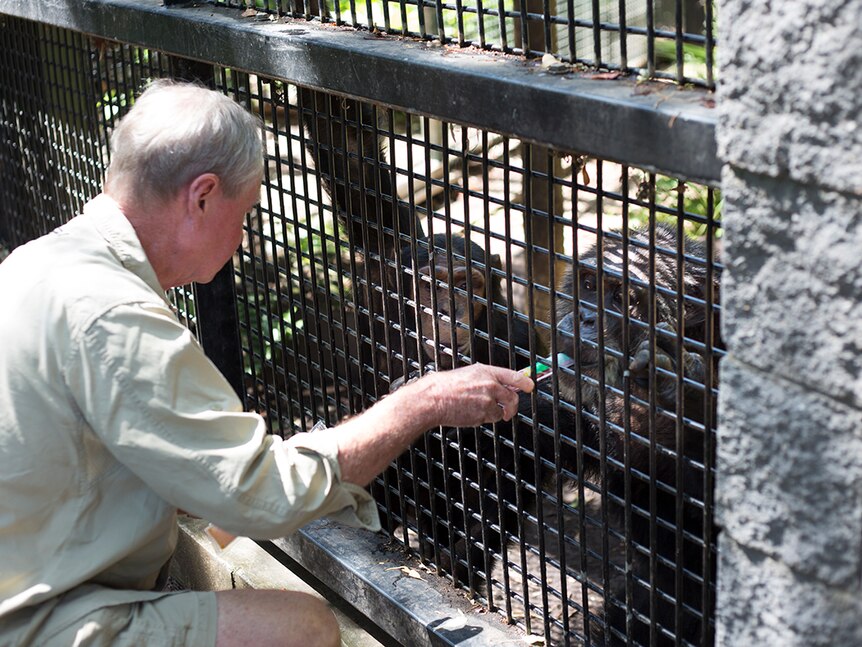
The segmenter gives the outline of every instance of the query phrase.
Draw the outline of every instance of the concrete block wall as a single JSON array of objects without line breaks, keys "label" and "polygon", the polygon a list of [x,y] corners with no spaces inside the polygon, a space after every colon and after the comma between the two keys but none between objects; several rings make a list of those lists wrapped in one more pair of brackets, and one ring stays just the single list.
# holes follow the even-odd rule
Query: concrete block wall
[{"label": "concrete block wall", "polygon": [[862,645],[862,3],[852,0],[724,0],[719,3],[719,153],[725,165],[723,179],[726,271],[722,284],[723,332],[729,353],[722,366],[717,470],[717,520],[721,524],[716,642],[720,645]]}]

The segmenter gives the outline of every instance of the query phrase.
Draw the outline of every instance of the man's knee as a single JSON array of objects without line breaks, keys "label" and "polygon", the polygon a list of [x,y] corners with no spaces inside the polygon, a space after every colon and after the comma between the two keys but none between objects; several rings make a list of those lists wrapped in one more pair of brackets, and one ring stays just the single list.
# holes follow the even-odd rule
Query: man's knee
[{"label": "man's knee", "polygon": [[294,591],[234,590],[217,593],[219,609],[217,647],[228,647],[251,644],[260,645],[310,647],[338,647],[340,643],[340,632],[336,618],[326,603],[317,597]]}]

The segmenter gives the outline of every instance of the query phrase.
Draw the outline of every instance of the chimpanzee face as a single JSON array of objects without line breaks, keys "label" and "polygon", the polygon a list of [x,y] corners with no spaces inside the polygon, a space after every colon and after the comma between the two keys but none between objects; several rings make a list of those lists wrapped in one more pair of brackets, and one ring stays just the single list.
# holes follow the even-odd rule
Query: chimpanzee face
[{"label": "chimpanzee face", "polygon": [[[485,298],[485,276],[477,269],[455,264],[450,275],[448,266],[444,259],[438,259],[436,266],[420,268],[418,303],[422,337],[421,346],[427,359],[438,361],[435,345],[450,350],[439,352],[439,368],[448,368],[454,365],[452,356],[459,352],[469,356],[472,337],[470,327],[471,322],[475,323],[484,311],[484,305],[474,297]],[[474,298],[470,301],[470,292]]]}]

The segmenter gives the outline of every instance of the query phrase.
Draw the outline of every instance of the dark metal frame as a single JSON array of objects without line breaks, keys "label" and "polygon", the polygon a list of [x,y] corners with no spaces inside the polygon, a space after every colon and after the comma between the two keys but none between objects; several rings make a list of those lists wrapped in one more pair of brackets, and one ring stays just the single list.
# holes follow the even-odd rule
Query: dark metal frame
[{"label": "dark metal frame", "polygon": [[[240,17],[236,10],[205,6],[164,7],[159,0],[84,0],[75,4],[3,0],[2,12],[115,40],[158,48],[171,54],[282,79],[286,81],[403,110],[417,109],[435,118],[479,126],[535,143],[565,150],[573,150],[659,172],[683,176],[718,187],[721,167],[715,141],[716,113],[712,94],[694,88],[681,92],[677,87],[659,83],[640,84],[627,80],[606,81],[591,79],[588,74],[552,75],[536,64],[477,52],[464,52],[360,32],[342,32],[302,21],[270,22]],[[499,110],[503,96],[512,110]],[[148,25],[159,24],[159,33],[154,35]]]}]

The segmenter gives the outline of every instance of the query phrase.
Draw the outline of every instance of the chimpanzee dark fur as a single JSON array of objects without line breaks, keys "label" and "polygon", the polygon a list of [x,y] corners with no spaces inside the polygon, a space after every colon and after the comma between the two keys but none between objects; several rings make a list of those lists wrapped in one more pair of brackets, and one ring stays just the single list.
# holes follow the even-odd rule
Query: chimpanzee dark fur
[{"label": "chimpanzee dark fur", "polygon": [[[511,464],[497,467],[528,475],[536,473],[531,451],[547,461],[555,461],[554,429],[558,430],[561,466],[608,494],[603,499],[611,529],[630,538],[631,544],[619,555],[602,602],[608,600],[604,610],[591,609],[605,621],[590,623],[591,638],[596,644],[623,645],[629,636],[635,644],[673,644],[672,634],[698,646],[709,641],[710,632],[702,627],[701,612],[713,608],[712,590],[702,591],[701,577],[715,573],[711,546],[703,547],[704,530],[715,531],[704,512],[705,433],[712,433],[715,419],[713,390],[717,387],[717,356],[710,372],[704,352],[705,346],[720,348],[717,311],[706,317],[705,304],[718,303],[719,267],[714,268],[712,285],[708,287],[704,249],[696,241],[684,240],[685,254],[702,262],[686,261],[679,286],[677,233],[671,228],[657,225],[655,235],[656,253],[651,263],[648,247],[629,245],[625,259],[620,235],[605,234],[600,273],[596,247],[581,254],[577,267],[563,278],[560,293],[573,296],[572,300],[558,299],[556,349],[578,360],[574,369],[558,372],[558,398],[564,404],[554,407],[553,383],[544,382],[536,396],[522,396],[520,421],[512,427],[514,443],[525,449],[510,456]],[[655,349],[649,350],[650,278],[654,281]],[[630,240],[645,243],[650,239],[646,228],[629,231]],[[509,481],[500,497],[514,501],[515,488]],[[628,265],[628,295],[623,295],[623,262]],[[577,558],[568,560],[569,573],[579,571]],[[710,396],[705,399],[703,383],[711,375]],[[510,518],[506,530],[514,535],[518,520]],[[650,619],[668,633],[651,632]],[[679,368],[687,381],[680,385],[675,374]],[[678,350],[680,323],[684,333],[683,347]],[[649,393],[651,368],[654,372],[653,394]],[[619,501],[630,501],[629,513]],[[710,573],[703,573],[705,555]],[[649,414],[652,401],[658,413]],[[673,528],[681,528],[682,542]],[[677,425],[678,413],[685,422]],[[605,276],[599,289],[598,276]]]},{"label": "chimpanzee dark fur", "polygon": [[[499,257],[490,257],[480,245],[460,234],[426,236],[418,216],[395,193],[393,173],[378,131],[377,116],[370,105],[300,88],[300,104],[307,133],[306,146],[313,159],[323,186],[332,199],[334,210],[354,249],[362,254],[363,262],[354,281],[358,338],[374,338],[388,347],[372,354],[370,344],[361,345],[362,364],[374,366],[377,378],[373,386],[379,397],[419,374],[419,364],[431,370],[445,370],[461,364],[479,362],[516,368],[526,366],[525,350],[530,347],[531,332],[524,320],[506,317],[507,303],[501,286]],[[391,511],[411,497],[416,503],[401,510],[407,520],[416,520],[423,535],[443,538],[466,524],[457,508],[449,520],[442,492],[451,491],[450,501],[459,497],[460,485],[442,465],[457,465],[459,452],[448,445],[457,432],[444,429],[427,435],[414,444],[412,457],[399,459],[420,486],[402,492],[396,473],[391,469],[384,480],[389,485],[373,488],[377,500]],[[424,543],[423,554],[448,571],[452,568],[449,556]],[[396,298],[382,298],[400,286],[400,291],[417,305],[403,307]],[[466,433],[461,440],[462,450],[475,449],[475,433]],[[408,333],[406,347],[402,347],[398,324]],[[361,372],[365,390],[369,389],[366,370]],[[434,518],[419,511],[433,507]]]}]

